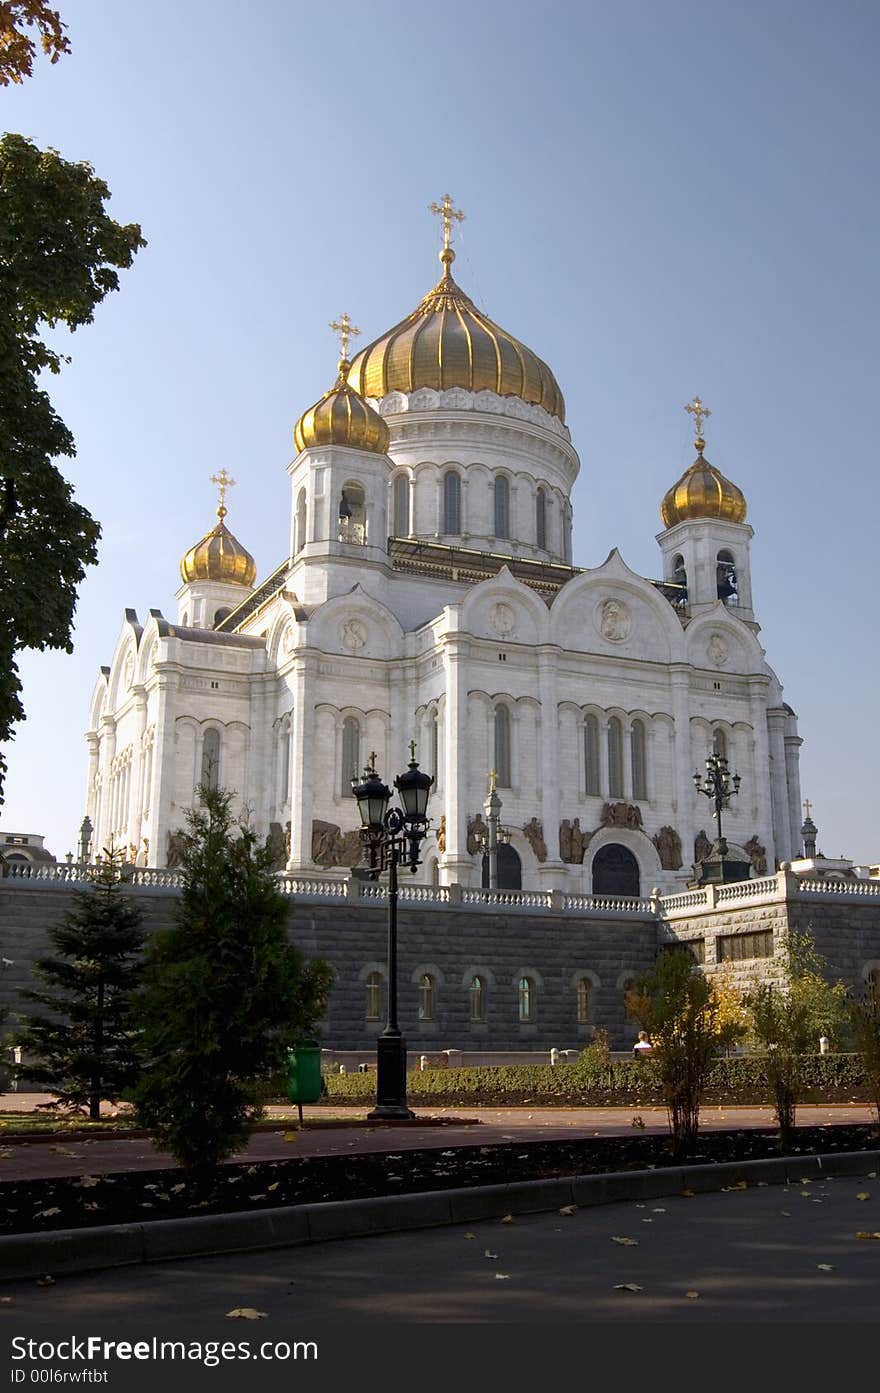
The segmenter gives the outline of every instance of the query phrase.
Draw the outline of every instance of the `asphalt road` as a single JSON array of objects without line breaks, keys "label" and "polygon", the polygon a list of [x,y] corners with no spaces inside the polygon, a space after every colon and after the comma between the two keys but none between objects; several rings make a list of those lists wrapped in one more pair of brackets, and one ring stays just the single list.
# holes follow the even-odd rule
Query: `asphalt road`
[{"label": "asphalt road", "polygon": [[[206,1321],[218,1321],[223,1331],[307,1339],[325,1325],[437,1323],[585,1324],[838,1322],[876,1324],[880,1311],[880,1238],[858,1239],[857,1232],[880,1232],[880,1178],[866,1177],[650,1201],[523,1217],[413,1233],[331,1242],[312,1246],[119,1269],[38,1286],[34,1281],[4,1284],[0,1292],[0,1323],[45,1327],[86,1319],[97,1330],[150,1324],[179,1339]],[[246,1307],[267,1313],[258,1324],[224,1319],[230,1310]]]}]

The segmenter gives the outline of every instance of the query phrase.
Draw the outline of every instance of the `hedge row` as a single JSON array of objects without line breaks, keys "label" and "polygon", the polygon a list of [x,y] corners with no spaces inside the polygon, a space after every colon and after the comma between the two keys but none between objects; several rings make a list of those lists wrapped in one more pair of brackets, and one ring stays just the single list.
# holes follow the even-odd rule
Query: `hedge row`
[{"label": "hedge row", "polygon": [[[423,1104],[487,1106],[536,1105],[564,1106],[643,1105],[662,1102],[652,1061],[632,1059],[600,1065],[579,1061],[567,1066],[497,1066],[477,1068],[435,1068],[408,1074],[407,1087],[409,1100]],[[805,1056],[803,1061],[804,1101],[870,1101],[870,1095],[860,1055],[840,1054],[825,1056]],[[719,1059],[709,1073],[705,1102],[761,1104],[768,1100],[768,1083],[763,1059],[760,1055]],[[376,1083],[375,1073],[326,1074],[327,1102],[366,1102],[375,1096]]]}]

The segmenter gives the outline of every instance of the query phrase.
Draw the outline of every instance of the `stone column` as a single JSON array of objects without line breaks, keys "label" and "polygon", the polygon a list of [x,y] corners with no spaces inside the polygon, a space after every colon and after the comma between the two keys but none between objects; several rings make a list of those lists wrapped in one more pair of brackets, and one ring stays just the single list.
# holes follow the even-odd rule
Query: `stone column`
[{"label": "stone column", "polygon": [[116,751],[116,723],[113,716],[106,715],[101,718],[101,758],[103,793],[101,804],[99,824],[95,829],[94,842],[94,854],[103,856],[104,848],[108,846],[113,829],[113,774],[112,767]]},{"label": "stone column", "polygon": [[174,801],[175,788],[174,749],[175,734],[174,723],[178,677],[176,673],[162,669],[157,672],[157,697],[150,811],[145,834],[149,842],[149,863],[155,867],[164,867],[167,863],[167,834],[183,826],[183,814],[178,810]]},{"label": "stone column", "polygon": [[146,728],[147,700],[143,686],[139,686],[134,689],[136,719],[132,755],[135,776],[131,779],[129,806],[127,812],[127,842],[134,845],[136,857],[141,853],[143,787],[146,753],[143,747],[143,739]]},{"label": "stone column", "polygon": [[674,825],[682,844],[682,871],[689,873],[694,860],[694,840],[696,834],[692,759],[690,721],[690,670],[682,665],[673,665],[670,671],[672,691],[674,788],[673,793],[675,814]]},{"label": "stone column", "polygon": [[[778,759],[771,779],[770,754],[770,719],[766,704],[769,679],[765,677],[753,677],[749,681],[750,710],[754,736],[756,790],[754,799],[758,809],[759,827],[754,830],[767,848],[768,871],[772,871],[777,860],[788,859],[787,836],[784,844],[778,834],[778,829],[787,824],[787,813],[784,789],[784,753],[781,730],[778,739]],[[776,810],[777,800],[785,822],[777,819]]]},{"label": "stone column", "polygon": [[270,684],[274,687],[272,679],[265,671],[249,675],[249,723],[250,727],[247,757],[247,773],[245,802],[252,810],[254,828],[261,840],[268,832],[269,813],[277,788],[277,782],[273,775],[271,724],[268,718],[268,703]]},{"label": "stone column", "polygon": [[446,692],[445,787],[444,809],[446,820],[446,842],[441,864],[444,883],[470,884],[473,868],[467,849],[467,786],[468,766],[467,757],[468,707],[467,684],[467,661],[469,654],[467,640],[451,634],[445,640],[443,652]]},{"label": "stone column", "polygon": [[[293,873],[314,870],[311,852],[314,774],[316,765],[314,689],[316,657],[307,650],[296,657],[292,671],[293,711],[291,726],[291,851],[286,870]],[[334,778],[338,762],[334,761]]]},{"label": "stone column", "polygon": [[98,814],[95,781],[99,767],[100,745],[98,734],[94,732],[89,732],[86,737],[88,748],[87,788],[85,805],[86,813],[93,825],[93,835],[92,852],[94,852],[94,843],[98,829]]},{"label": "stone column", "polygon": [[610,801],[609,770],[608,734],[608,717],[604,716],[598,720],[599,767],[600,779],[600,795],[605,801]]},{"label": "stone column", "polygon": [[788,718],[790,733],[786,734],[784,740],[788,813],[789,817],[791,842],[791,856],[795,857],[801,849],[801,796],[799,766],[799,751],[802,741],[795,731],[790,731],[793,724],[793,717]]},{"label": "stone column", "polygon": [[557,667],[559,652],[558,648],[541,648],[538,652],[540,715],[540,738],[538,743],[539,783],[541,790],[541,818],[544,838],[547,848],[547,861],[538,870],[542,888],[560,880],[563,869],[559,848],[560,799],[559,774],[559,732]]}]

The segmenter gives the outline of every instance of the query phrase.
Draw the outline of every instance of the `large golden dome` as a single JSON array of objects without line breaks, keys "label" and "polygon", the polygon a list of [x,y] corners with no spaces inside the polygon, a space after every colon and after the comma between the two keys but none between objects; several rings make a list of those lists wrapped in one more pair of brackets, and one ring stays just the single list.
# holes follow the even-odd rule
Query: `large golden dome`
[{"label": "large golden dome", "polygon": [[383,454],[387,453],[390,442],[389,428],[384,420],[349,383],[348,378],[352,366],[344,356],[339,363],[339,375],[333,387],[299,419],[294,430],[294,442],[298,451],[321,445],[336,445]]},{"label": "large golden dome", "polygon": [[713,518],[738,523],[746,521],[747,505],[742,491],[704,458],[705,441],[699,436],[695,442],[698,449],[697,459],[665,495],[661,505],[661,516],[665,527],[669,528],[684,520],[702,518]]},{"label": "large golden dome", "polygon": [[230,583],[252,588],[256,578],[256,563],[250,554],[226,527],[223,520],[227,512],[226,508],[221,504],[217,511],[219,521],[216,526],[185,554],[180,564],[180,573],[185,583],[200,580]]},{"label": "large golden dome", "polygon": [[409,393],[422,387],[440,390],[457,387],[474,392],[486,390],[539,405],[564,423],[564,399],[552,371],[536,354],[480,312],[452,278],[450,268],[455,254],[448,245],[439,255],[445,271],[441,279],[408,317],[355,356],[351,366],[351,384],[362,396],[378,400],[394,390]]}]

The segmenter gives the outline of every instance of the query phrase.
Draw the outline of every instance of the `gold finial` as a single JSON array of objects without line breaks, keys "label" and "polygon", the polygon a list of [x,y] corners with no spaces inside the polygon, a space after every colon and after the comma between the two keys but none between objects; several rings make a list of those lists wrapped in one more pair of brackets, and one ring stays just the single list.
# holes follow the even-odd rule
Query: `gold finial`
[{"label": "gold finial", "polygon": [[811,815],[811,800],[805,800],[804,804],[806,819],[810,819]]},{"label": "gold finial", "polygon": [[415,763],[416,743],[413,738],[409,743],[411,762]]},{"label": "gold finial", "polygon": [[342,313],[338,320],[329,323],[329,328],[340,336],[341,359],[339,366],[340,373],[343,373],[343,363],[348,367],[348,349],[349,339],[360,335],[361,331],[357,326],[353,325],[347,313]]},{"label": "gold finial", "polygon": [[217,510],[217,516],[222,520],[227,514],[227,510],[225,506],[225,495],[228,488],[235,486],[236,482],[232,477],[228,475],[224,467],[219,473],[210,476],[210,481],[219,487],[219,502]]},{"label": "gold finial", "polygon": [[376,763],[377,755],[375,751],[372,751],[369,758],[369,763],[367,767],[369,771],[375,774],[376,772]]},{"label": "gold finial", "polygon": [[710,410],[704,406],[699,396],[695,396],[693,400],[684,407],[685,411],[692,415],[695,421],[696,437],[695,443],[701,452],[706,443],[703,436],[703,421],[712,414]]},{"label": "gold finial", "polygon": [[497,770],[491,769],[489,776],[489,795],[496,793]]},{"label": "gold finial", "polygon": [[441,203],[432,202],[429,206],[429,211],[433,214],[442,218],[444,246],[439,258],[445,266],[449,266],[456,256],[451,248],[452,222],[461,223],[465,217],[464,213],[454,207],[452,198],[449,194],[445,194]]}]

